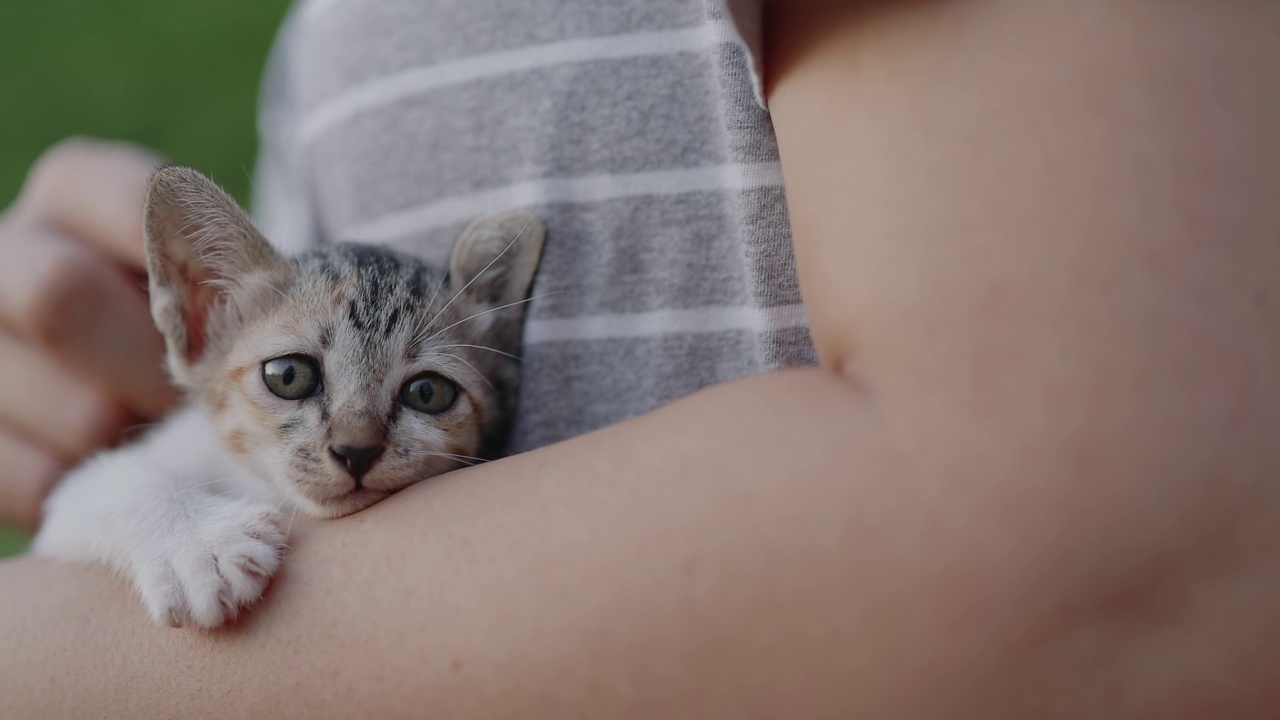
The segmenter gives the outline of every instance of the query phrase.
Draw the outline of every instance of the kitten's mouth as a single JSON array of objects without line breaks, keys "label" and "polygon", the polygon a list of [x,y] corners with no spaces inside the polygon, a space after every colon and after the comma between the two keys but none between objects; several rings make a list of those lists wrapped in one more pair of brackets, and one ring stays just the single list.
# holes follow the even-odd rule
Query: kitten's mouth
[{"label": "kitten's mouth", "polygon": [[338,518],[359,511],[375,503],[388,496],[390,492],[364,487],[360,487],[321,498],[309,497],[315,509],[315,515],[326,518]]}]

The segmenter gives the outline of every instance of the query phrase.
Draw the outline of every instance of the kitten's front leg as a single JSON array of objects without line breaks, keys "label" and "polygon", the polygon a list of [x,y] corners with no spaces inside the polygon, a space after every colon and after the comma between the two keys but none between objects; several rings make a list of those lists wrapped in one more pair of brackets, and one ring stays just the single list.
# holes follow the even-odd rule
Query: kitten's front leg
[{"label": "kitten's front leg", "polygon": [[231,473],[241,472],[218,449],[212,429],[199,417],[191,417],[191,409],[170,420],[137,445],[102,454],[69,475],[47,502],[45,519],[32,547],[35,553],[59,558],[107,564],[129,577],[152,618],[160,624],[213,628],[234,620],[241,610],[257,601],[279,566],[286,540],[282,516],[275,504],[213,491]]},{"label": "kitten's front leg", "polygon": [[246,501],[205,495],[201,501],[175,504],[161,511],[169,517],[160,525],[161,530],[142,540],[130,554],[128,571],[132,574],[138,592],[155,622],[175,627],[192,626],[211,629],[235,620],[242,609],[251,606],[261,598],[271,578],[279,567],[286,540],[282,518],[275,508]]}]

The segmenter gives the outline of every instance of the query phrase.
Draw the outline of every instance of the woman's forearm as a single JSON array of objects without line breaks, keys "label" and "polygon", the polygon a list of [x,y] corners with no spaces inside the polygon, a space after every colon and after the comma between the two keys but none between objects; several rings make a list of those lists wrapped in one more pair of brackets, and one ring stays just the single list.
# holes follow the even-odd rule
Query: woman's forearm
[{"label": "woman's forearm", "polygon": [[[848,703],[848,676],[892,638],[874,639],[850,623],[858,567],[882,562],[885,546],[849,554],[877,526],[875,506],[893,498],[859,500],[851,445],[875,444],[883,433],[841,382],[814,372],[749,380],[701,394],[644,418],[544,450],[439,478],[347,519],[299,527],[293,550],[267,601],[236,631],[208,634],[153,627],[125,587],[102,572],[22,558],[0,566],[0,635],[7,639],[0,679],[0,715],[5,717],[138,716],[169,713],[196,716],[309,717],[360,714],[382,717],[417,709],[448,717],[495,716],[566,717],[590,708],[592,717],[703,716],[802,705],[834,708]],[[877,461],[870,454],[857,463],[866,469]]]},{"label": "woman's forearm", "polygon": [[[1253,649],[1249,640],[1218,632],[1208,644],[1196,633],[1233,623],[1231,584],[1243,571],[1220,572],[1199,559],[1168,568],[1159,561],[1187,543],[1185,535],[1159,536],[1176,509],[1157,499],[1096,491],[1103,477],[1072,485],[1070,470],[1045,469],[1023,476],[991,471],[976,435],[900,414],[890,399],[860,394],[829,374],[809,371],[756,378],[710,389],[641,418],[549,448],[431,480],[354,517],[302,527],[274,590],[237,630],[210,634],[153,627],[125,587],[98,571],[23,558],[0,564],[0,717],[286,717],[434,715],[445,717],[709,717],[758,716],[988,717],[1011,702],[1036,716],[1069,702],[1081,718],[1101,709],[1099,693],[1117,683],[1169,683],[1181,668],[1162,649],[1183,642],[1212,658]],[[1176,600],[1183,623],[1168,623],[1168,602]]]}]

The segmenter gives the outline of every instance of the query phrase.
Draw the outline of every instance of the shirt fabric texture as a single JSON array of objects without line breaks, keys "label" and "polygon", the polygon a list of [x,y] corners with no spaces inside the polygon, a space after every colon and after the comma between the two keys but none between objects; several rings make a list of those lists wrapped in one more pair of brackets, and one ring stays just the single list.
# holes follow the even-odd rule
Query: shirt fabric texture
[{"label": "shirt fabric texture", "polygon": [[309,0],[296,6],[281,31],[264,86],[255,212],[267,237],[287,252],[334,240],[381,243],[443,265],[463,227],[480,215],[525,208],[543,222],[548,234],[525,325],[520,402],[508,450],[525,451],[626,419],[713,384],[768,371],[816,364],[796,278],[775,138],[759,85],[760,7],[749,0]]}]

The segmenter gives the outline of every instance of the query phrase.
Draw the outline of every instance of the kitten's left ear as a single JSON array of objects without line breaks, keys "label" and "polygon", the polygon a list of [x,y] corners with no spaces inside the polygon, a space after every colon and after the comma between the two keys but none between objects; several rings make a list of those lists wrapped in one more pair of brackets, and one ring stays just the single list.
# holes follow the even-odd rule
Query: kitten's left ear
[{"label": "kitten's left ear", "polygon": [[546,231],[537,219],[525,212],[511,211],[483,218],[472,223],[463,233],[454,246],[449,266],[451,287],[454,293],[467,297],[477,305],[494,307],[513,303],[527,298],[540,259]]},{"label": "kitten's left ear", "polygon": [[177,165],[160,168],[150,180],[145,209],[146,253],[153,319],[167,342],[170,369],[181,384],[191,385],[191,368],[204,356],[206,348],[234,328],[238,319],[228,308],[228,298],[249,278],[264,279],[263,274],[285,269],[286,263],[258,232],[244,211],[219,186],[195,170]]}]

